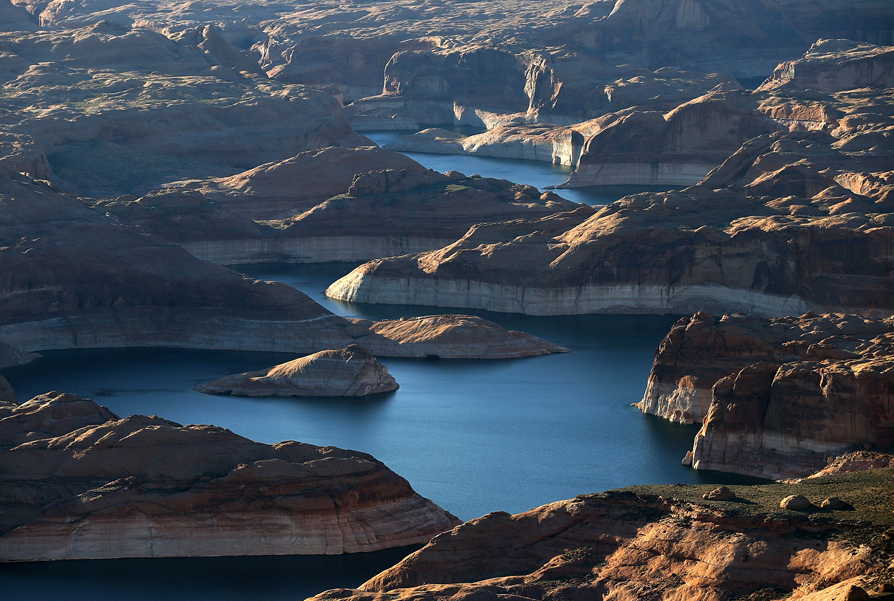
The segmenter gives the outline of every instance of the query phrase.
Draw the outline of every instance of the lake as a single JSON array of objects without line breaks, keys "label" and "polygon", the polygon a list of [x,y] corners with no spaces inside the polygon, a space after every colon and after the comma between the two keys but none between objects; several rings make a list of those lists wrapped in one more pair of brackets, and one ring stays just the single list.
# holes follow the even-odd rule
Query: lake
[{"label": "lake", "polygon": [[[285,354],[153,349],[54,351],[32,365],[3,372],[22,399],[54,389],[92,398],[121,416],[153,413],[181,423],[212,423],[258,441],[272,443],[290,439],[321,445],[332,445],[371,453],[409,480],[416,490],[464,520],[498,510],[518,512],[553,501],[627,485],[653,483],[744,482],[743,477],[693,471],[679,464],[698,427],[672,424],[629,406],[641,398],[655,350],[676,316],[603,316],[537,317],[466,311],[487,317],[508,328],[522,330],[566,346],[574,352],[519,360],[476,361],[462,360],[382,359],[402,387],[394,392],[361,399],[255,399],[204,395],[191,390],[199,382],[237,372],[263,368],[295,358]],[[188,599],[192,601],[256,598],[268,600],[299,599],[332,587],[355,586],[406,555],[407,549],[346,557],[211,558],[0,564],[0,588],[19,601],[54,599]],[[347,304],[325,299],[323,289],[354,266],[345,264],[240,266],[254,277],[281,281],[298,288],[337,314],[377,319],[448,312],[441,308]],[[539,176],[560,178],[562,168],[540,163],[424,154],[425,165],[442,170],[453,169],[545,186]]]}]

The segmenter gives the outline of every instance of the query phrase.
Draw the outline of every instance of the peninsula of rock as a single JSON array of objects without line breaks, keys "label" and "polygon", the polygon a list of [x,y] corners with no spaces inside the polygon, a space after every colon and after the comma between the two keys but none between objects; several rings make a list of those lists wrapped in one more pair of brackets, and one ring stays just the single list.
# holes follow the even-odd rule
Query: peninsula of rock
[{"label": "peninsula of rock", "polygon": [[135,557],[167,557],[355,553],[427,542],[431,537],[458,524],[456,518],[414,492],[407,482],[374,458],[363,453],[290,441],[269,445],[253,442],[222,428],[202,425],[185,426],[157,417],[136,415],[122,419],[87,399],[53,391],[18,405],[7,403],[0,410],[0,497],[4,510],[0,525],[0,562]]}]

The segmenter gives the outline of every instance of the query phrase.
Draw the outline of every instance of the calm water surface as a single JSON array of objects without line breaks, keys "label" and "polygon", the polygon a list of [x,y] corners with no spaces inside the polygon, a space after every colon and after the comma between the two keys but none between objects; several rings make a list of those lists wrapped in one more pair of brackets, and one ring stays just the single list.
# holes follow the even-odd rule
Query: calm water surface
[{"label": "calm water surface", "polygon": [[[93,398],[121,416],[153,413],[181,423],[212,423],[252,439],[272,443],[288,439],[360,450],[373,454],[410,481],[416,490],[465,520],[496,510],[519,512],[555,500],[637,483],[742,482],[741,477],[692,471],[679,464],[697,429],[643,415],[630,405],[641,398],[655,349],[675,318],[671,316],[607,316],[531,317],[469,311],[569,347],[574,352],[513,361],[383,360],[402,387],[396,392],[359,399],[254,399],[203,395],[191,389],[200,382],[237,372],[263,368],[295,358],[286,354],[147,349],[48,352],[36,364],[3,372],[22,399],[54,389]],[[355,586],[399,560],[407,550],[324,558],[221,558],[58,562],[0,565],[0,591],[19,601],[100,599],[131,600],[157,599],[222,600],[238,599],[297,600],[332,587]],[[252,275],[293,285],[339,315],[379,319],[447,312],[440,308],[346,304],[326,299],[321,292],[354,265],[327,264],[299,266],[255,266],[243,270]],[[412,158],[431,168],[503,178],[541,187],[563,182],[569,170],[544,163],[410,153]],[[639,190],[592,191],[588,199],[561,190],[566,198],[597,205]]]}]

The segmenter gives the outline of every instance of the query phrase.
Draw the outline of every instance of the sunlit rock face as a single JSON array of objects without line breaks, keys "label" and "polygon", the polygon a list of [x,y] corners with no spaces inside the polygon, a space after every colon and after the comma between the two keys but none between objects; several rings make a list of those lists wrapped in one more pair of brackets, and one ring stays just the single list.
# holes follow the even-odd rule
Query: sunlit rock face
[{"label": "sunlit rock face", "polygon": [[886,528],[890,520],[881,510],[863,522],[880,489],[890,482],[891,470],[880,470],[862,480],[815,480],[816,488],[780,485],[732,487],[732,500],[706,502],[702,495],[714,486],[635,487],[548,504],[514,516],[498,511],[468,522],[433,539],[428,545],[354,589],[338,589],[322,593],[313,599],[337,598],[364,601],[490,597],[548,600],[557,598],[666,599],[682,598],[720,600],[734,595],[748,596],[760,590],[812,599],[842,599],[852,589],[865,594],[877,577],[884,578],[884,551],[847,541],[848,533],[833,541],[825,532],[841,532],[835,522],[855,513],[829,512],[822,525],[797,512],[779,510],[779,500],[795,490],[818,503],[828,488],[843,491],[861,514],[861,523],[877,531]]},{"label": "sunlit rock face", "polygon": [[219,427],[197,425],[183,426],[158,417],[133,416],[122,420],[90,401],[66,394],[48,393],[20,405],[0,408],[0,464],[2,468],[0,500],[5,509],[0,530],[0,561],[242,555],[327,554],[355,553],[421,543],[458,523],[455,517],[415,493],[407,482],[368,454],[289,441],[273,445],[258,444]]},{"label": "sunlit rock face", "polygon": [[839,314],[813,315],[769,319],[739,314],[716,317],[706,313],[699,313],[677,322],[662,342],[657,352],[643,399],[637,404],[642,411],[681,423],[702,423],[711,405],[713,387],[720,379],[760,362],[778,367],[785,363],[809,361],[859,360],[863,356],[872,358],[882,350],[875,341],[877,337],[885,338],[894,328],[892,319],[873,319],[855,315]]},{"label": "sunlit rock face", "polygon": [[[569,213],[532,222],[480,225],[451,246],[418,255],[383,259],[362,265],[328,288],[327,295],[344,300],[390,304],[428,304],[543,315],[612,312],[693,312],[697,310],[742,311],[768,315],[793,315],[819,308],[888,309],[894,285],[888,249],[894,232],[881,216],[841,215],[809,217],[794,216],[733,191],[696,191],[681,193],[642,194],[621,199],[586,217]],[[854,248],[854,252],[841,254],[840,248]]]},{"label": "sunlit rock face", "polygon": [[196,387],[199,392],[253,397],[276,396],[304,396],[353,397],[393,391],[399,386],[384,366],[369,353],[357,345],[352,345],[340,350],[326,350],[263,370],[241,373],[207,382]]}]

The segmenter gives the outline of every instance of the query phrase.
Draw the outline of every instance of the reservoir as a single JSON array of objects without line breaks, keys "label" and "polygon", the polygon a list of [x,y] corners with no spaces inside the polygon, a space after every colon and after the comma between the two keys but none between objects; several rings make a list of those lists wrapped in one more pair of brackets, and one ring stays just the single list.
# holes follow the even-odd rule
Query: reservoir
[{"label": "reservoir", "polygon": [[[368,451],[406,479],[423,495],[465,520],[498,510],[516,513],[549,502],[633,484],[716,482],[743,482],[743,478],[715,473],[695,472],[679,464],[698,429],[643,415],[630,405],[641,398],[656,347],[678,316],[585,316],[537,317],[468,311],[565,346],[573,352],[518,360],[468,360],[381,359],[402,388],[394,392],[360,399],[288,398],[262,399],[204,395],[191,390],[196,384],[233,373],[263,368],[296,358],[282,354],[155,349],[54,351],[30,366],[4,371],[21,400],[54,389],[92,398],[121,416],[152,413],[179,423],[213,423],[266,444],[289,440]],[[329,588],[355,586],[400,559],[407,549],[359,556],[319,558],[215,558],[65,562],[0,566],[0,587],[17,599],[191,599],[300,599]],[[345,304],[324,298],[323,289],[355,266],[347,264],[258,265],[239,268],[252,276],[292,284],[338,315],[376,319],[450,312],[442,308]],[[507,178],[525,183],[535,168],[561,169],[548,164],[424,154],[425,166]],[[470,168],[455,165],[457,160],[483,161]],[[428,160],[450,160],[451,166],[436,166]]]}]

